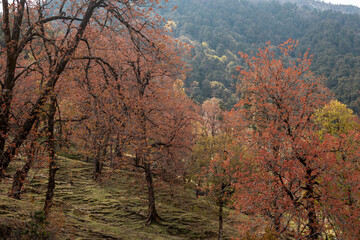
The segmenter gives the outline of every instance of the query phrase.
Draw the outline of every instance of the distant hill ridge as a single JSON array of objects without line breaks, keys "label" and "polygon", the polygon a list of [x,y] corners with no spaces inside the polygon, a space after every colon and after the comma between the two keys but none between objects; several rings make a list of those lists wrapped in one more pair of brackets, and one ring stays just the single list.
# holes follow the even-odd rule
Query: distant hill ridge
[{"label": "distant hill ridge", "polygon": [[283,4],[286,3],[291,3],[295,4],[300,7],[307,7],[313,9],[315,9],[321,11],[325,11],[329,10],[332,11],[336,11],[348,14],[359,14],[360,16],[360,8],[355,6],[348,5],[336,4],[327,3],[322,1],[310,0],[254,0],[254,2],[266,1],[271,2],[277,1],[278,2]]}]

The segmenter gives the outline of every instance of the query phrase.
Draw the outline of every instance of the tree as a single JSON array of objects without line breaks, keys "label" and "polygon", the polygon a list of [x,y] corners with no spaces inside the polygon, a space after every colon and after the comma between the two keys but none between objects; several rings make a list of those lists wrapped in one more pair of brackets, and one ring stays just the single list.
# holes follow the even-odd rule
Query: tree
[{"label": "tree", "polygon": [[[224,209],[232,200],[233,195],[235,191],[234,184],[236,181],[236,174],[235,174],[240,166],[239,159],[237,152],[233,147],[232,143],[233,139],[232,135],[227,132],[223,132],[214,137],[208,137],[207,141],[211,141],[212,147],[207,150],[217,152],[210,158],[203,159],[208,162],[203,168],[201,174],[199,174],[199,181],[203,181],[203,185],[202,189],[204,189],[208,197],[215,202],[218,207],[218,240],[224,239],[223,223],[224,215]],[[210,153],[203,153],[204,155]]]},{"label": "tree", "polygon": [[[322,108],[317,110],[314,116],[314,121],[318,124],[319,128],[318,132],[321,138],[327,138],[330,134],[334,139],[332,140],[336,143],[331,150],[336,156],[340,165],[336,170],[330,174],[331,179],[327,180],[332,181],[334,179],[338,180],[333,183],[342,190],[338,192],[337,197],[341,197],[343,201],[337,201],[331,198],[328,204],[333,206],[329,209],[338,226],[336,233],[337,237],[342,236],[348,238],[359,235],[359,231],[349,226],[357,225],[359,220],[359,193],[358,186],[359,182],[358,178],[360,174],[358,161],[360,144],[359,140],[360,126],[359,118],[355,115],[354,115],[352,110],[347,108],[346,105],[334,100],[333,100]],[[346,207],[340,213],[331,209],[339,209],[339,203]]]},{"label": "tree", "polygon": [[[218,231],[218,239],[223,239],[224,235],[223,230],[223,219],[224,215],[223,210],[230,200],[234,191],[233,183],[236,181],[234,177],[238,167],[238,163],[239,158],[234,156],[236,152],[233,146],[234,137],[231,128],[225,118],[225,111],[220,108],[220,101],[214,98],[213,99],[207,100],[202,104],[202,123],[200,132],[195,146],[193,151],[190,168],[190,177],[197,183],[196,190],[197,198],[200,190],[206,191],[208,197],[216,203],[219,206],[218,219],[219,226]],[[228,155],[230,151],[232,155]]]},{"label": "tree", "polygon": [[[86,155],[92,157],[94,162],[94,180],[101,175],[101,167],[106,156],[111,156],[113,150],[110,146],[115,145],[116,161],[125,156],[132,158],[131,164],[143,171],[148,189],[149,209],[148,224],[160,220],[156,210],[153,176],[154,171],[161,176],[171,175],[174,180],[183,175],[184,168],[183,160],[189,152],[192,141],[192,122],[196,115],[196,108],[190,99],[185,95],[181,79],[188,69],[182,59],[183,55],[187,50],[186,46],[168,36],[164,30],[159,28],[143,30],[150,42],[144,42],[141,37],[129,35],[113,35],[107,30],[107,35],[112,37],[100,37],[96,34],[92,34],[96,44],[90,45],[91,53],[98,57],[90,57],[80,66],[76,67],[82,70],[71,77],[77,80],[75,85],[81,90],[77,93],[77,100],[68,99],[80,113],[78,117],[87,116],[82,122],[71,122],[72,125],[77,126],[78,130],[73,139],[87,151]],[[87,47],[83,47],[82,52],[85,56],[89,56]],[[104,46],[112,52],[104,51]],[[123,46],[119,50],[118,46]]]},{"label": "tree", "polygon": [[205,132],[209,131],[210,132],[206,135],[211,135],[209,136],[214,137],[220,132],[221,132],[222,123],[224,119],[224,112],[221,108],[219,99],[215,98],[211,98],[213,99],[207,100],[202,104],[203,116]]},{"label": "tree", "polygon": [[[252,154],[250,158],[243,158],[244,167],[238,174],[239,181],[236,190],[236,204],[240,210],[262,215],[270,221],[272,226],[278,235],[287,233],[292,235],[296,238],[317,239],[330,234],[329,229],[336,230],[345,224],[333,219],[347,208],[341,204],[347,200],[343,196],[344,190],[337,184],[342,179],[336,178],[330,181],[337,169],[343,169],[342,175],[351,180],[353,186],[359,186],[359,182],[352,177],[355,162],[347,162],[346,169],[341,168],[344,164],[333,150],[340,148],[343,142],[328,135],[322,139],[318,133],[318,129],[313,117],[318,108],[324,106],[331,94],[323,87],[320,78],[316,78],[309,70],[311,62],[308,52],[296,59],[291,58],[290,54],[297,44],[294,40],[288,40],[276,49],[270,43],[255,56],[251,58],[242,52],[242,56],[247,64],[247,68],[241,70],[239,78],[241,82],[238,88],[242,95],[242,100],[237,104],[237,108],[232,114],[235,118],[234,128],[242,130],[238,133],[240,142],[246,143]],[[353,194],[358,195],[358,189],[352,188]],[[354,145],[351,151],[347,152],[354,157]],[[350,224],[353,219],[341,219]],[[344,141],[354,140],[354,135]],[[351,210],[356,216],[357,208]]]},{"label": "tree", "polygon": [[[0,130],[1,134],[0,139],[1,164],[0,168],[1,176],[3,179],[5,170],[18,149],[27,137],[38,117],[37,113],[41,108],[48,98],[50,92],[55,85],[70,59],[69,57],[74,53],[80,41],[94,11],[102,3],[94,1],[89,4],[84,6],[83,18],[79,20],[78,15],[72,16],[63,16],[59,10],[59,15],[51,16],[46,16],[45,9],[50,6],[44,5],[40,5],[37,9],[25,0],[21,0],[18,4],[9,4],[8,1],[3,1],[3,30],[5,38],[5,45],[4,54],[7,62],[3,68],[4,77],[2,82],[1,91],[0,104],[2,108],[0,118]],[[9,136],[10,119],[12,102],[14,95],[17,80],[26,74],[32,71],[32,67],[36,64],[42,63],[35,61],[24,67],[19,67],[20,60],[26,57],[27,51],[31,51],[31,43],[40,35],[40,39],[45,38],[45,25],[56,20],[68,22],[68,33],[63,35],[62,43],[67,43],[65,48],[60,46],[61,54],[54,59],[52,68],[49,74],[44,88],[39,95],[34,105],[25,116],[25,120],[13,141]],[[73,31],[72,26],[74,21],[79,22],[79,26]],[[13,13],[13,18],[9,15]],[[10,19],[14,19],[12,23]],[[48,55],[53,57],[51,53]],[[34,15],[27,15],[29,13]]]},{"label": "tree", "polygon": [[359,130],[359,125],[357,117],[354,114],[352,110],[347,108],[346,105],[336,100],[332,100],[329,104],[326,105],[322,108],[317,110],[315,114],[315,118],[314,119],[316,123],[320,125],[320,130],[319,134],[323,136],[323,135],[327,133],[334,136],[334,135],[338,137],[342,134],[346,134],[353,130]]},{"label": "tree", "polygon": [[[115,114],[117,104],[123,107],[127,99],[121,98],[126,85],[119,82],[129,79],[119,77],[122,72],[122,66],[116,62],[121,44],[116,45],[113,43],[126,42],[123,52],[126,56],[125,62],[121,61],[126,71],[132,70],[134,79],[148,81],[147,77],[137,75],[136,68],[133,64],[134,56],[141,60],[141,64],[146,63],[146,57],[158,62],[158,69],[163,69],[166,73],[167,56],[176,62],[183,55],[176,51],[173,56],[165,53],[166,43],[152,42],[156,35],[167,37],[160,26],[161,17],[153,12],[160,1],[145,0],[127,1],[97,0],[78,3],[69,3],[65,1],[55,2],[50,1],[32,3],[23,0],[13,4],[3,1],[3,13],[2,23],[5,41],[1,56],[2,66],[2,74],[0,103],[1,107],[0,120],[0,170],[1,178],[5,177],[5,171],[12,160],[29,136],[43,114],[47,116],[44,121],[46,128],[40,129],[47,137],[47,144],[49,159],[49,181],[44,210],[47,215],[51,206],[54,192],[56,167],[55,162],[55,124],[62,121],[59,108],[59,120],[55,118],[55,102],[69,98],[61,94],[64,88],[75,87],[80,92],[79,84],[85,85],[87,96],[81,96],[90,106],[85,114],[78,119],[71,117],[68,121],[75,122],[89,118],[88,131],[93,141],[94,171],[94,180],[101,174],[102,162],[109,150],[109,146],[116,137],[111,134],[113,129],[118,130],[116,135],[122,134],[121,127],[115,128],[116,123],[124,123],[123,110]],[[21,187],[33,160],[33,154],[30,150],[29,157],[20,174],[16,175],[18,180],[13,192],[20,193]],[[186,116],[177,122],[179,125],[167,133],[176,135],[184,129],[189,129]],[[155,143],[156,147],[164,145],[173,147],[176,138],[172,137],[165,143]],[[105,94],[114,93],[119,95],[116,102]],[[150,77],[161,83],[159,77],[155,74]],[[77,76],[83,83],[74,84]],[[87,117],[95,112],[94,118]],[[109,78],[114,85],[109,86]],[[104,50],[101,46],[111,47]],[[106,41],[101,44],[100,39]],[[129,98],[134,97],[128,93]],[[163,96],[165,102],[167,95]],[[138,66],[140,70],[144,66]],[[173,92],[167,92],[176,96]],[[64,105],[58,104],[58,108]]]},{"label": "tree", "polygon": [[[7,1],[2,1],[3,14],[2,21],[5,43],[2,53],[2,74],[0,102],[1,109],[0,120],[0,170],[1,178],[4,178],[5,171],[19,148],[25,140],[39,117],[39,112],[49,98],[62,75],[67,69],[68,64],[74,60],[79,45],[87,43],[86,36],[86,30],[91,22],[91,27],[99,29],[108,28],[120,34],[126,33],[139,40],[139,45],[142,41],[149,42],[144,29],[154,27],[154,23],[159,18],[151,16],[148,11],[142,11],[141,7],[153,7],[160,1],[109,1],[101,0],[70,4],[65,1],[57,2],[44,2],[32,3],[22,0],[16,3],[12,4]],[[32,99],[32,106],[22,113],[22,121],[16,130],[11,129],[11,125],[13,108],[19,82],[25,78],[33,78],[40,75],[42,88]]]},{"label": "tree", "polygon": [[200,122],[196,125],[197,135],[197,139],[191,156],[190,163],[188,168],[188,172],[189,178],[196,182],[196,196],[197,198],[202,190],[204,178],[199,177],[199,173],[209,166],[211,159],[215,159],[214,158],[218,152],[222,152],[224,144],[219,144],[221,138],[217,139],[216,136],[222,133],[223,128],[222,121],[224,116],[224,112],[220,107],[220,103],[219,99],[214,98],[205,101],[202,105],[202,117]]},{"label": "tree", "polygon": [[127,99],[131,99],[129,107],[129,120],[133,125],[128,126],[132,141],[131,146],[134,152],[135,158],[135,165],[144,171],[148,189],[149,209],[148,223],[156,222],[161,219],[158,215],[155,205],[155,198],[153,180],[153,168],[157,166],[175,173],[182,170],[182,159],[187,151],[188,152],[192,139],[192,121],[196,116],[192,102],[187,98],[182,89],[179,89],[176,80],[186,69],[179,53],[181,47],[175,42],[171,42],[171,39],[156,32],[153,36],[154,41],[158,49],[155,53],[143,47],[140,48],[135,45],[129,47],[129,54],[125,55],[123,72],[125,77],[125,95]]},{"label": "tree", "polygon": [[56,95],[52,94],[49,100],[48,111],[46,112],[47,122],[47,145],[49,161],[48,170],[49,168],[49,174],[47,190],[45,199],[44,208],[44,212],[45,216],[49,215],[50,211],[53,201],[55,185],[55,178],[57,170],[59,169],[56,164],[55,160],[56,144],[55,139],[56,135],[55,128],[55,118],[57,107],[57,100]]}]

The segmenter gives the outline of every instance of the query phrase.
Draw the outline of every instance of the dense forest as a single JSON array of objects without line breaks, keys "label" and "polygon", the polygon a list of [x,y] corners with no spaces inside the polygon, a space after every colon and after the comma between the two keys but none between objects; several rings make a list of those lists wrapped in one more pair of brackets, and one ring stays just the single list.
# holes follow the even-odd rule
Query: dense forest
[{"label": "dense forest", "polygon": [[299,47],[296,53],[303,52],[308,48],[313,56],[313,63],[311,70],[318,75],[323,75],[327,86],[335,93],[338,99],[346,104],[358,114],[360,110],[360,57],[360,13],[358,8],[354,7],[350,8],[359,14],[346,14],[339,11],[328,10],[324,11],[320,9],[333,9],[337,7],[341,10],[340,6],[331,5],[312,1],[301,1],[297,4],[284,1],[242,1],[234,0],[224,1],[218,0],[194,1],[171,1],[168,10],[171,10],[173,6],[177,6],[176,11],[164,12],[173,22],[172,29],[175,36],[194,45],[192,57],[190,61],[193,69],[191,76],[186,79],[186,87],[188,92],[196,101],[201,102],[208,98],[215,97],[222,99],[224,107],[231,108],[236,100],[234,93],[236,81],[232,76],[236,74],[236,66],[242,64],[237,52],[255,53],[259,47],[263,47],[265,43],[269,41],[275,46],[291,38],[299,40]]},{"label": "dense forest", "polygon": [[153,0],[53,0],[35,1],[21,0],[10,2],[3,0],[1,22],[0,73],[0,239],[239,239],[243,240],[304,239],[308,240],[331,239],[357,239],[360,232],[360,174],[360,91],[360,15],[347,13],[357,12],[357,8],[341,6],[335,12],[336,6],[305,0],[298,5],[284,1],[208,0],[169,1]]}]

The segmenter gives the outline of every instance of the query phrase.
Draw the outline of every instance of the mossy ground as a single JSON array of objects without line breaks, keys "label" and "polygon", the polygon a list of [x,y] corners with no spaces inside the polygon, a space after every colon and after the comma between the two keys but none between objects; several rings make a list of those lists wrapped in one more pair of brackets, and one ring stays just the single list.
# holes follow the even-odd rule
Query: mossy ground
[{"label": "mossy ground", "polygon": [[[147,205],[147,192],[143,174],[124,170],[117,170],[113,172],[106,168],[102,182],[95,182],[91,179],[92,175],[92,164],[61,157],[57,160],[60,169],[57,173],[56,189],[52,214],[48,228],[54,239],[164,239],[217,239],[217,207],[202,197],[197,199],[193,191],[178,185],[170,185],[155,178],[155,188],[158,214],[165,220],[158,224],[146,225]],[[26,228],[25,222],[29,222],[31,213],[42,209],[47,181],[47,172],[43,170],[38,171],[34,167],[29,173],[21,200],[15,200],[8,197],[7,193],[11,185],[11,179],[0,184],[1,193],[0,198],[0,230],[18,231],[12,236],[20,236]],[[231,215],[227,209],[226,212],[224,228],[225,235],[229,238],[236,235],[236,223],[239,218]]]}]

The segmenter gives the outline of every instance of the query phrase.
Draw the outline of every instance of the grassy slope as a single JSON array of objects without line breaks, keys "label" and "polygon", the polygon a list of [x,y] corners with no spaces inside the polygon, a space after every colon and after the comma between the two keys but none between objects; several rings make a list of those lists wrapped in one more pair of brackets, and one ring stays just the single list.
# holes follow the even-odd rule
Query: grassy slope
[{"label": "grassy slope", "polygon": [[[120,170],[113,174],[107,173],[108,177],[100,183],[96,183],[91,180],[92,169],[91,164],[60,157],[58,161],[60,168],[57,175],[57,183],[55,196],[54,215],[51,221],[50,230],[57,234],[55,239],[217,239],[217,207],[208,203],[204,198],[196,199],[193,192],[180,186],[171,187],[155,178],[155,184],[158,212],[164,220],[163,225],[145,225],[147,209],[146,186],[142,174]],[[25,185],[25,191],[22,196],[22,200],[9,199],[6,194],[11,185],[10,181],[0,184],[0,229],[13,228],[24,228],[24,222],[29,221],[30,214],[36,210],[41,210],[45,193],[46,179],[47,173],[40,171],[36,173],[32,171],[29,175],[31,182]],[[229,237],[236,234],[234,226],[236,219],[230,216],[225,216],[225,235]]]}]

